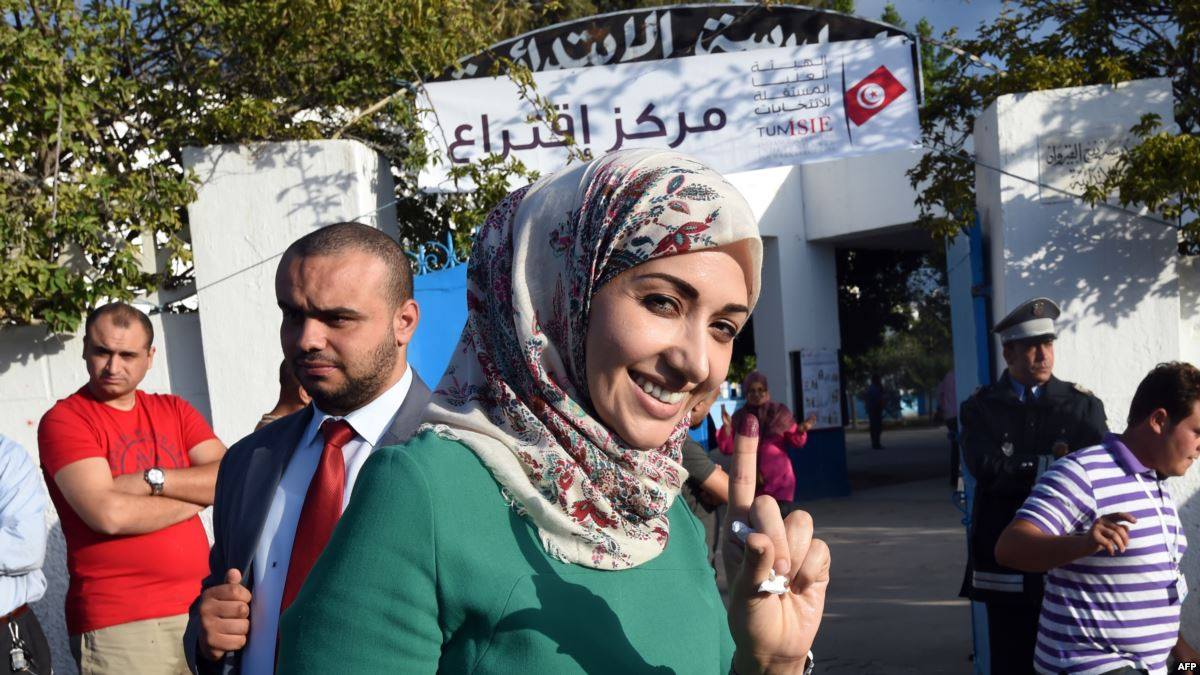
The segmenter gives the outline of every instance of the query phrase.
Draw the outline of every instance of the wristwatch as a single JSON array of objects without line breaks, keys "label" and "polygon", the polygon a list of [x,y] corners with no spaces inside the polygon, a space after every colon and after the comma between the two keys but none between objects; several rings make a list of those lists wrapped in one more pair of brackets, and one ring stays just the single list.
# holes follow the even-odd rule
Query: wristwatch
[{"label": "wristwatch", "polygon": [[152,495],[157,496],[162,495],[165,482],[165,471],[160,467],[154,467],[145,470],[143,476],[146,483],[150,486]]}]

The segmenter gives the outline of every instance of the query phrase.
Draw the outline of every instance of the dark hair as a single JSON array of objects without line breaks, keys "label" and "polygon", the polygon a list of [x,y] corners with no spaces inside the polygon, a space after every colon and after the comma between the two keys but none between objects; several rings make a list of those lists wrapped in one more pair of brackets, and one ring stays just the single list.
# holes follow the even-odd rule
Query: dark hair
[{"label": "dark hair", "polygon": [[1157,409],[1165,409],[1172,425],[1193,414],[1194,404],[1200,400],[1200,369],[1186,362],[1170,362],[1157,365],[1139,384],[1130,407],[1127,423],[1132,426],[1142,422]]},{"label": "dark hair", "polygon": [[153,327],[149,318],[145,313],[126,303],[117,301],[106,304],[92,310],[88,314],[85,321],[85,330],[84,337],[86,342],[90,337],[90,329],[97,319],[106,316],[110,317],[110,321],[119,328],[127,328],[135,321],[139,323],[147,335],[146,349],[152,346],[154,335]]},{"label": "dark hair", "polygon": [[281,267],[293,257],[304,257],[336,255],[351,250],[355,250],[367,253],[382,261],[388,271],[388,298],[393,307],[412,297],[412,273],[408,258],[398,243],[384,232],[364,224],[355,222],[340,222],[323,227],[296,240],[285,251],[280,263]]}]

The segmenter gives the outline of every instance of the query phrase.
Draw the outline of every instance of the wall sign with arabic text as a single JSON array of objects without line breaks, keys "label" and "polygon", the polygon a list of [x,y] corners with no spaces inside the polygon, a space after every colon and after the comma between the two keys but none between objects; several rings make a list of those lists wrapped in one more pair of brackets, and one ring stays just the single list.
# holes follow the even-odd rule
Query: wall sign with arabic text
[{"label": "wall sign with arabic text", "polygon": [[919,62],[915,35],[888,24],[833,11],[792,5],[766,6],[760,3],[719,3],[621,11],[588,17],[543,28],[500,42],[477,54],[463,59],[458,66],[438,79],[445,80],[503,75],[504,59],[509,59],[535,72],[581,67],[624,64],[675,58],[888,37],[906,36],[913,40],[912,59]]}]

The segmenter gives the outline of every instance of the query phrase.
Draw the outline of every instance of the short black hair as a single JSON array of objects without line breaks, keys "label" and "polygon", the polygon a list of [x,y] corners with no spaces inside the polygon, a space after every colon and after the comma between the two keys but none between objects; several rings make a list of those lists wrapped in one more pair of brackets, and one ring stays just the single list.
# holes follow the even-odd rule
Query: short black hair
[{"label": "short black hair", "polygon": [[153,345],[154,331],[150,318],[143,312],[124,302],[117,301],[106,304],[91,310],[88,314],[85,321],[85,331],[84,335],[85,341],[90,339],[90,329],[97,319],[108,315],[114,325],[121,328],[127,328],[135,321],[141,325],[147,336],[146,348],[149,349]]},{"label": "short black hair", "polygon": [[295,241],[285,250],[280,263],[281,268],[293,257],[304,257],[336,255],[351,250],[361,251],[371,255],[382,261],[388,271],[388,299],[394,308],[412,297],[413,287],[411,266],[407,256],[397,241],[380,230],[358,222],[339,222],[321,228],[303,236]]},{"label": "short black hair", "polygon": [[1200,369],[1193,365],[1185,362],[1169,362],[1157,365],[1139,384],[1131,404],[1127,421],[1130,426],[1138,425],[1157,409],[1163,409],[1167,411],[1171,424],[1176,424],[1193,413],[1195,404],[1200,398]]}]

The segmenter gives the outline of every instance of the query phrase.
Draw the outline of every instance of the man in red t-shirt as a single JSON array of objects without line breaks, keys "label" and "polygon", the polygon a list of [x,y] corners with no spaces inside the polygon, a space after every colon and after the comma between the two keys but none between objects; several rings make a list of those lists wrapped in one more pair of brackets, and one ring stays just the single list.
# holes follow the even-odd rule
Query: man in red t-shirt
[{"label": "man in red t-shirt", "polygon": [[66,619],[73,653],[83,674],[171,674],[188,672],[182,645],[189,604],[198,595],[202,578],[207,574],[208,542],[197,512],[212,503],[218,466],[226,449],[195,409],[178,396],[147,394],[137,389],[154,360],[153,328],[145,314],[124,303],[111,303],[94,310],[86,320],[84,355],[90,382],[43,415],[38,434],[40,457],[51,497],[59,514],[68,550],[69,587],[66,602]]}]

